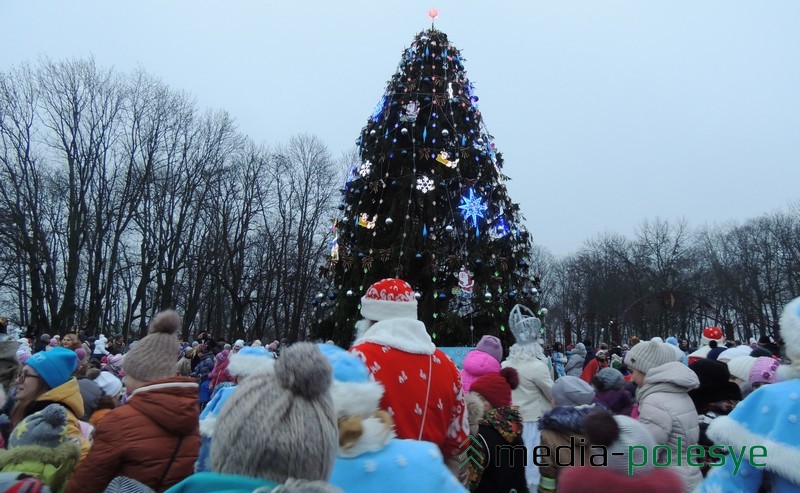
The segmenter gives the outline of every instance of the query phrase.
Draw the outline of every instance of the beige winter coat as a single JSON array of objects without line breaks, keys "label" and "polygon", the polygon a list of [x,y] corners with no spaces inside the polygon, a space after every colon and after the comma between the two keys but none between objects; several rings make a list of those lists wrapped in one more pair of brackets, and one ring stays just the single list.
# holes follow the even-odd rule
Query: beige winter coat
[{"label": "beige winter coat", "polygon": [[502,363],[502,367],[512,367],[517,370],[519,377],[519,386],[512,393],[512,403],[519,408],[524,422],[537,421],[543,414],[551,409],[551,388],[554,384],[548,365],[540,360],[533,358],[509,358]]},{"label": "beige winter coat", "polygon": [[[681,476],[685,484],[685,492],[691,492],[703,480],[700,468],[687,465],[687,450],[689,446],[697,444],[699,439],[699,422],[694,404],[687,392],[699,386],[699,381],[695,373],[685,365],[679,362],[671,362],[650,370],[645,377],[643,384],[637,393],[639,420],[651,433],[657,444],[670,446],[672,453],[672,469]],[[680,454],[682,467],[677,466],[677,455]],[[666,459],[665,452],[658,463],[663,463]],[[678,446],[678,437],[680,437],[680,450]]]}]

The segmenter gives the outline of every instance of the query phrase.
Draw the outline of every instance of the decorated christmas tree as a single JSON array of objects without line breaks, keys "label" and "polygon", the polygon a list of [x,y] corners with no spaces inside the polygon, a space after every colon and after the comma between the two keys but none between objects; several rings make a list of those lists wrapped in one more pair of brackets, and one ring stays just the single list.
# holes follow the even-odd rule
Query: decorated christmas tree
[{"label": "decorated christmas tree", "polygon": [[536,310],[538,279],[528,268],[530,240],[518,207],[509,197],[502,171],[504,162],[483,122],[474,88],[466,76],[463,57],[442,32],[432,28],[418,34],[409,48],[404,51],[398,68],[357,140],[358,160],[352,166],[342,192],[339,219],[335,220],[327,263],[322,270],[330,282],[328,293],[319,293],[312,303],[317,308],[315,335],[345,345],[352,342],[355,322],[359,320],[360,299],[373,281],[395,276],[408,282],[417,294],[420,315],[437,345],[471,345],[483,334],[495,334],[512,344],[507,328],[509,310],[519,302]]}]

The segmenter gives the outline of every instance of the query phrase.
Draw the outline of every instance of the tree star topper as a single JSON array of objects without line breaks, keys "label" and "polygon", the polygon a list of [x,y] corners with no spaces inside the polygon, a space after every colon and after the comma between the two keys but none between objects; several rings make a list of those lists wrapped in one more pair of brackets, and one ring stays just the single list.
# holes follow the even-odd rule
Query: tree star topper
[{"label": "tree star topper", "polygon": [[484,218],[484,213],[489,207],[481,201],[484,200],[479,196],[475,196],[474,190],[470,188],[468,197],[462,197],[462,204],[457,207],[462,210],[462,213],[465,219],[469,220],[471,219],[476,229],[478,228],[478,218]]}]

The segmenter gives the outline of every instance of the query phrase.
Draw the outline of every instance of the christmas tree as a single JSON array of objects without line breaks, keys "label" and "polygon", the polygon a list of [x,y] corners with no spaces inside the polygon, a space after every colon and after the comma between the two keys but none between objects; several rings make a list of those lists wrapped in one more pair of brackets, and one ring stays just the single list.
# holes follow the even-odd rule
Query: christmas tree
[{"label": "christmas tree", "polygon": [[[474,90],[465,73],[462,56],[442,32],[433,28],[419,33],[404,54],[398,68],[357,141],[359,161],[353,163],[342,191],[339,219],[335,220],[327,265],[321,270],[330,280],[329,292],[312,301],[318,311],[316,335],[345,345],[352,342],[355,322],[359,319],[360,298],[373,282],[393,276],[407,281],[418,295],[419,315],[438,345],[473,345],[482,334],[494,334],[513,344],[506,329],[509,311],[518,302],[537,310],[536,297],[538,281],[528,270],[530,240],[517,204],[510,201],[502,172],[503,160],[484,124]],[[320,315],[321,304],[330,307]]]}]

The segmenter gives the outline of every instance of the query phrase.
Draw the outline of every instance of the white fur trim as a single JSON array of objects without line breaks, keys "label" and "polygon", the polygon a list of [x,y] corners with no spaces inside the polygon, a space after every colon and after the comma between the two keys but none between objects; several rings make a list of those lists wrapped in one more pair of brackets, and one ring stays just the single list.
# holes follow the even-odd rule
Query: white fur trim
[{"label": "white fur trim", "polygon": [[217,417],[208,417],[200,421],[199,426],[199,430],[202,436],[207,437],[212,437],[216,426]]},{"label": "white fur trim", "polygon": [[337,417],[355,416],[366,417],[372,416],[378,410],[384,391],[383,387],[379,382],[358,383],[334,381],[331,387],[331,393]]},{"label": "white fur trim", "polygon": [[361,421],[362,429],[362,434],[356,442],[350,447],[346,449],[339,448],[339,456],[349,458],[355,457],[368,452],[375,452],[384,448],[389,441],[395,437],[395,433],[393,429],[387,426],[385,422],[376,417],[371,417]]},{"label": "white fur trim", "polygon": [[791,359],[794,365],[800,365],[800,298],[796,298],[784,307],[779,321],[780,329],[780,335],[784,342],[786,355]]},{"label": "white fur trim", "polygon": [[417,320],[400,318],[396,319],[386,320],[376,322],[366,331],[365,335],[358,339],[353,345],[354,346],[364,343],[373,343],[390,347],[413,354],[432,355],[436,349],[423,323]]},{"label": "white fur trim", "polygon": [[418,305],[416,300],[409,301],[405,302],[401,301],[393,301],[368,298],[366,296],[361,298],[361,315],[368,320],[381,321],[399,318],[417,320],[417,309]]},{"label": "white fur trim", "polygon": [[266,374],[272,372],[275,360],[272,352],[265,356],[243,355],[239,352],[231,356],[228,371],[234,376],[250,376],[258,374]]},{"label": "white fur trim", "polygon": [[739,423],[728,416],[721,416],[714,419],[707,430],[708,436],[713,439],[714,443],[725,446],[730,444],[739,452],[744,445],[749,450],[756,446],[765,447],[768,451],[768,456],[765,461],[765,468],[796,484],[800,484],[800,470],[797,466],[800,462],[800,449],[776,442],[765,437],[754,434]]}]

